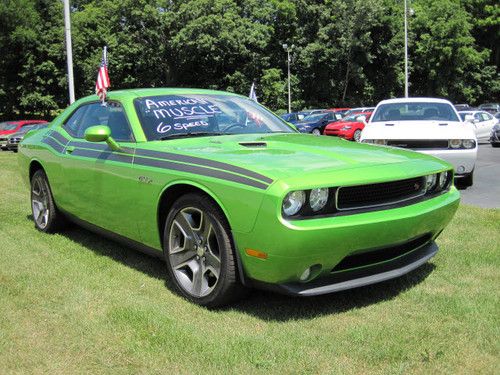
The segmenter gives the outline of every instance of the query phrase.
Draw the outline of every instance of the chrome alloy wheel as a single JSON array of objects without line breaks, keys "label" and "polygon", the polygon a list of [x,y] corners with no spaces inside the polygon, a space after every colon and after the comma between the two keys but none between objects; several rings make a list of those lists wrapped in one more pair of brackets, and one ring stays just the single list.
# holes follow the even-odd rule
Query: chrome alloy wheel
[{"label": "chrome alloy wheel", "polygon": [[37,226],[41,229],[45,229],[48,224],[49,217],[50,213],[49,204],[49,194],[47,186],[46,187],[41,178],[34,178],[32,185],[32,191],[31,198],[33,218]]},{"label": "chrome alloy wheel", "polygon": [[180,286],[188,293],[195,297],[203,297],[209,295],[215,288],[219,280],[221,268],[220,251],[218,239],[211,220],[208,215],[199,209],[192,207],[186,207],[179,211],[174,218],[169,230],[168,253],[170,266]]}]

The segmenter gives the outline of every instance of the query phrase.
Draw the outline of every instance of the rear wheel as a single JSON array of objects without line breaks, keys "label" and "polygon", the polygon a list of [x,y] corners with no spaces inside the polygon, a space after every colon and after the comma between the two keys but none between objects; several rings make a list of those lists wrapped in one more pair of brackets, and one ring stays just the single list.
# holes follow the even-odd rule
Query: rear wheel
[{"label": "rear wheel", "polygon": [[356,142],[360,142],[361,134],[361,130],[357,129],[354,133],[353,136],[353,140]]},{"label": "rear wheel", "polygon": [[39,169],[33,175],[31,179],[31,203],[33,219],[36,227],[39,230],[48,233],[52,233],[57,231],[63,227],[65,223],[65,219],[61,213],[57,209],[55,205],[47,177],[43,170]]},{"label": "rear wheel", "polygon": [[320,129],[316,128],[311,131],[311,132],[313,135],[320,136],[321,134],[321,133]]},{"label": "rear wheel", "polygon": [[215,307],[227,304],[242,296],[244,289],[238,278],[234,247],[231,240],[229,227],[221,210],[207,197],[200,194],[191,193],[183,196],[175,202],[167,217],[164,230],[164,254],[170,277],[179,293],[186,298],[198,304],[209,307]]}]

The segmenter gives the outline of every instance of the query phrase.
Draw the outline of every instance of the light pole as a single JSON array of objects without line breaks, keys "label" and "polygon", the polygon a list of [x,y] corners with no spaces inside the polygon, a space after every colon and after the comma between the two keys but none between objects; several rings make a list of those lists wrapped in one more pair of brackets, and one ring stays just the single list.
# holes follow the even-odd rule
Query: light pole
[{"label": "light pole", "polygon": [[65,33],[66,46],[67,62],[67,69],[68,79],[69,93],[70,105],[75,101],[74,84],[73,70],[72,49],[71,32],[70,17],[70,13],[69,0],[64,0],[64,11]]},{"label": "light pole", "polygon": [[407,2],[409,0],[404,0],[404,54],[405,76],[405,97],[408,98],[409,94],[409,81],[408,58],[408,12],[410,16],[414,16],[414,11],[412,8],[408,9]]},{"label": "light pole", "polygon": [[288,113],[291,113],[291,96],[290,77],[290,67],[291,61],[290,54],[291,50],[295,47],[292,44],[289,48],[288,44],[283,44],[283,47],[284,49],[287,53],[287,60],[288,80]]},{"label": "light pole", "polygon": [[409,82],[408,71],[408,31],[407,12],[408,14],[407,7],[407,0],[404,0],[404,55],[405,77],[405,98],[408,98],[409,94],[408,86]]}]

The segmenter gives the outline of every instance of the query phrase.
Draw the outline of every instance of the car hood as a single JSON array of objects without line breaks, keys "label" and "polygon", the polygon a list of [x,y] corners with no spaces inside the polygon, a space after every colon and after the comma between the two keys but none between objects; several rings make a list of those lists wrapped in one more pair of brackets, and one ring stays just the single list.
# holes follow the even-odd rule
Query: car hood
[{"label": "car hood", "polygon": [[470,124],[459,122],[435,121],[388,121],[386,122],[371,122],[366,125],[362,134],[362,139],[476,139],[474,128]]},{"label": "car hood", "polygon": [[392,148],[350,142],[331,137],[321,137],[296,133],[288,134],[263,134],[242,135],[234,135],[147,142],[139,148],[169,153],[188,155],[192,157],[201,158],[233,165],[261,174],[274,180],[284,178],[311,175],[322,173],[330,174],[357,168],[369,169],[375,166],[381,166],[425,160],[436,162],[435,158],[410,151]]}]

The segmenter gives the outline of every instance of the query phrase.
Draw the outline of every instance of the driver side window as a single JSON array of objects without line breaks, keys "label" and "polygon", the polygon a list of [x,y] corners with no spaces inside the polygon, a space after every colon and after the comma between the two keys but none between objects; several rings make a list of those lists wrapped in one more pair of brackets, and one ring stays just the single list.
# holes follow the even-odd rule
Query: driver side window
[{"label": "driver side window", "polygon": [[115,140],[127,142],[133,140],[132,133],[122,106],[118,103],[109,101],[105,107],[99,103],[94,103],[83,105],[75,111],[65,123],[64,127],[73,137],[83,139],[85,132],[89,127],[97,125],[107,125],[111,130],[111,135]]}]

